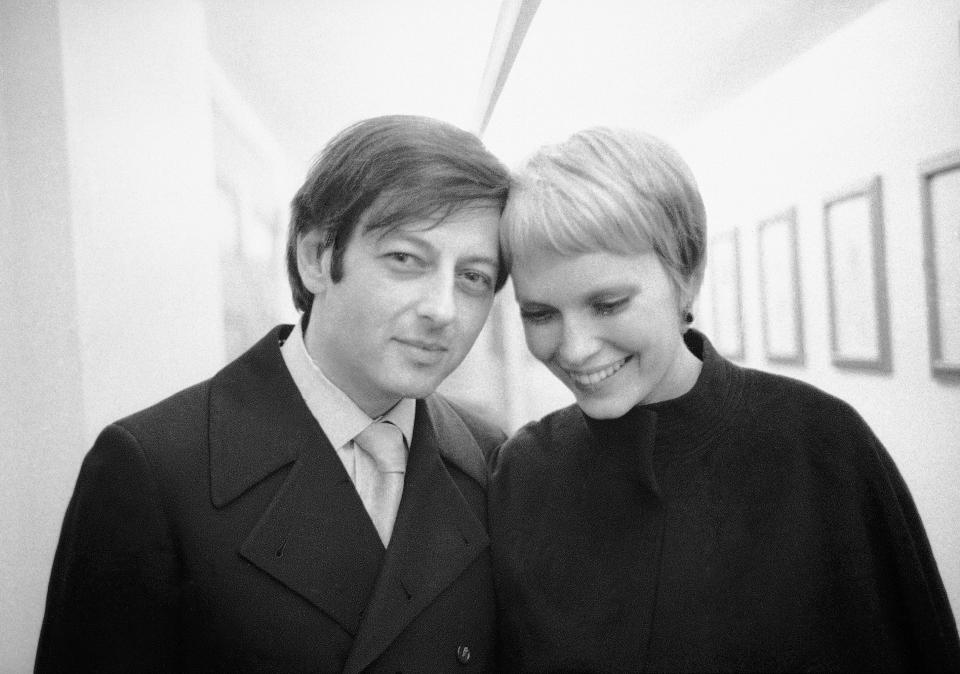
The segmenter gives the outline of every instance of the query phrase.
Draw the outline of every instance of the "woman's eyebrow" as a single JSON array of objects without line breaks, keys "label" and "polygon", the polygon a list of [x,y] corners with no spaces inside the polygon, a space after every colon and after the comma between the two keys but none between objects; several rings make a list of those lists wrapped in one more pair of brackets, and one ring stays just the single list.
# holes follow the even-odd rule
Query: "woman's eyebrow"
[{"label": "woman's eyebrow", "polygon": [[633,284],[619,284],[593,289],[584,296],[588,302],[608,299],[612,296],[617,296],[632,295],[638,293],[640,289],[639,285]]}]

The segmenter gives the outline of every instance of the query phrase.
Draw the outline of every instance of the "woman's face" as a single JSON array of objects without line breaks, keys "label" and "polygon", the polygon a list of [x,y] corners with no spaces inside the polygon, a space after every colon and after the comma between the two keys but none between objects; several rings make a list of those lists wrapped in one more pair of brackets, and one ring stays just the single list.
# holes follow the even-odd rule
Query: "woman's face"
[{"label": "woman's face", "polygon": [[593,418],[617,418],[634,406],[675,398],[691,389],[699,373],[700,362],[684,345],[676,288],[655,253],[617,255],[605,252],[567,255],[537,250],[512,269],[516,297],[520,305],[528,349],[572,390],[581,409]]}]

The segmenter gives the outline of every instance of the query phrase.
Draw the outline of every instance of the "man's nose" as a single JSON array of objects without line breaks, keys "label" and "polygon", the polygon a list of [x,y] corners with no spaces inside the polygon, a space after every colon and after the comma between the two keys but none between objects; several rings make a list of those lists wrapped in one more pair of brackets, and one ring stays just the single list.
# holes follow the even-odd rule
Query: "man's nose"
[{"label": "man's nose", "polygon": [[456,315],[456,290],[454,274],[438,273],[425,279],[418,308],[418,314],[436,324],[443,325],[450,323]]}]

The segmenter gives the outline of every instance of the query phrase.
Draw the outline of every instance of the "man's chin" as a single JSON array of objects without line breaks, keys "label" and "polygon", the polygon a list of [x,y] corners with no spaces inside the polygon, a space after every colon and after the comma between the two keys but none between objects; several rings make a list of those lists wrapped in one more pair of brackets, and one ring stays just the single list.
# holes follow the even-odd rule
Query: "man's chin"
[{"label": "man's chin", "polygon": [[436,391],[439,386],[446,377],[446,374],[426,377],[421,374],[420,376],[408,377],[402,382],[397,382],[397,384],[393,389],[400,397],[417,399],[426,397]]}]

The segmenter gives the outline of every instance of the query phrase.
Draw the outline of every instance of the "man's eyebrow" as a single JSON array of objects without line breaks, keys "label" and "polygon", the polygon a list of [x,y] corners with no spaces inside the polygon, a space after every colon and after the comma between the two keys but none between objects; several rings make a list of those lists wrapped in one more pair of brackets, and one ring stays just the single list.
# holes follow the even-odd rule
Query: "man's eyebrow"
[{"label": "man's eyebrow", "polygon": [[487,255],[471,255],[461,259],[461,262],[469,264],[486,264],[499,269],[499,260]]},{"label": "man's eyebrow", "polygon": [[[398,229],[391,232],[384,236],[384,240],[391,238],[395,238],[403,240],[411,244],[419,246],[433,253],[437,253],[437,248],[434,244],[427,240],[418,236],[416,232],[406,231]],[[499,270],[500,263],[499,258],[481,254],[476,255],[467,255],[459,260],[460,263],[473,264],[485,264]]]},{"label": "man's eyebrow", "polygon": [[406,242],[434,252],[437,248],[428,241],[418,236],[412,232],[405,231],[401,229],[395,229],[385,233],[379,237],[379,241],[401,240]]}]

